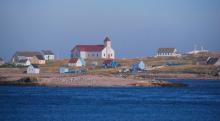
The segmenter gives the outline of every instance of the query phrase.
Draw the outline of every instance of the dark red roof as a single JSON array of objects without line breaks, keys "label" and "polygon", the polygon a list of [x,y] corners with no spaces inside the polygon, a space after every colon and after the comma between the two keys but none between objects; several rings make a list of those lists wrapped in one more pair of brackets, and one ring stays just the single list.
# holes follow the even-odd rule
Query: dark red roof
[{"label": "dark red roof", "polygon": [[78,60],[78,58],[71,58],[69,61],[69,63],[76,63]]},{"label": "dark red roof", "polygon": [[176,48],[159,48],[158,51],[158,53],[174,53],[175,49]]},{"label": "dark red roof", "polygon": [[105,64],[111,64],[113,60],[106,60],[102,63]]},{"label": "dark red roof", "polygon": [[81,51],[85,51],[94,52],[99,52],[103,50],[104,49],[104,45],[78,45],[74,48],[73,48],[72,52],[75,48],[77,48]]}]

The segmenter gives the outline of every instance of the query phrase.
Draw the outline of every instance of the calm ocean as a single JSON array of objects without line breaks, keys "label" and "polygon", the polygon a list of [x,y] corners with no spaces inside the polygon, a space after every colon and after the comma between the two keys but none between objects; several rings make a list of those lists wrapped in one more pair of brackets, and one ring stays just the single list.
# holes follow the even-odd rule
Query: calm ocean
[{"label": "calm ocean", "polygon": [[111,88],[92,88],[88,87],[76,88],[62,88],[40,87],[34,87],[4,86],[0,86],[0,121],[220,121],[220,81],[190,80],[175,80],[177,81],[181,81],[188,84],[190,87],[178,88],[145,88],[135,87],[123,88],[119,87]]}]

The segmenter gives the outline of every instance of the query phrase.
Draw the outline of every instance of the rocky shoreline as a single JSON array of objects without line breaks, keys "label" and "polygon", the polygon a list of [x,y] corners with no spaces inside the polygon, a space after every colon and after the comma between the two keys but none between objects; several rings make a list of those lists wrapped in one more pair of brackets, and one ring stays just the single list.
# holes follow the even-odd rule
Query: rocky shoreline
[{"label": "rocky shoreline", "polygon": [[66,75],[56,74],[52,74],[50,75],[39,75],[41,76],[33,75],[17,75],[17,77],[1,77],[0,80],[0,85],[9,85],[34,86],[39,86],[58,87],[183,87],[187,86],[187,85],[180,83],[173,83],[165,81],[155,80],[138,80],[126,79],[119,77],[112,76],[94,75],[80,75],[76,76]]}]

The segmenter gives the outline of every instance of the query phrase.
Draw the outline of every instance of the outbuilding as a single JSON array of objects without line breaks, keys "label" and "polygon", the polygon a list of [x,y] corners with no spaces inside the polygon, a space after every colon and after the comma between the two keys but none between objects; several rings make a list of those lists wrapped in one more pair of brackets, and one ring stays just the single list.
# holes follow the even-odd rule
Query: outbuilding
[{"label": "outbuilding", "polygon": [[38,65],[34,64],[32,64],[28,66],[27,70],[27,74],[39,74],[40,73],[40,69],[39,69]]},{"label": "outbuilding", "polygon": [[108,68],[115,68],[119,66],[119,63],[114,60],[105,60],[103,63],[103,67]]},{"label": "outbuilding", "polygon": [[81,67],[86,65],[86,61],[85,63],[84,59],[80,58],[71,58],[68,63],[68,67],[69,66]]},{"label": "outbuilding", "polygon": [[65,67],[60,67],[59,70],[60,74],[64,74],[69,72],[69,69]]},{"label": "outbuilding", "polygon": [[142,61],[132,64],[132,68],[131,66],[132,70],[133,71],[144,70],[145,68],[145,63]]}]

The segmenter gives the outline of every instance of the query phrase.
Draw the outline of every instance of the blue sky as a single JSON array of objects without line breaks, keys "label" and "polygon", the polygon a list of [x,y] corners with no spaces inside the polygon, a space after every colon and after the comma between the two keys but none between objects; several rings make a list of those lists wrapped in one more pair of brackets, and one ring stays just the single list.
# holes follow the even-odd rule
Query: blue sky
[{"label": "blue sky", "polygon": [[51,49],[58,55],[61,57],[69,57],[71,49],[77,44],[102,44],[104,37],[109,36],[112,40],[117,57],[141,57],[154,55],[158,47],[175,47],[181,52],[187,52],[193,49],[194,45],[200,46],[202,45],[207,49],[214,51],[220,51],[220,0],[18,0],[0,0],[0,56],[4,58],[9,59],[16,50],[34,50]]}]

